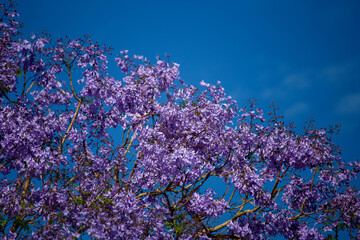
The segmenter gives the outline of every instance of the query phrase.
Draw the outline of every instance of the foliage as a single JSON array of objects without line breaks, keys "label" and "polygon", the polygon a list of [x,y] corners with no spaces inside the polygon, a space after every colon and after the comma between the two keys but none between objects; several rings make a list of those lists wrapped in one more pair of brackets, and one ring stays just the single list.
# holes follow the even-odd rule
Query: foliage
[{"label": "foliage", "polygon": [[199,88],[187,84],[179,78],[179,64],[159,60],[154,65],[142,56],[129,57],[125,50],[115,59],[124,76],[117,79],[108,74],[107,61],[110,49],[93,42],[87,37],[74,40],[66,39],[52,40],[50,35],[44,34],[26,39],[20,38],[15,5],[11,2],[1,5],[0,71],[0,237],[6,239],[75,239],[85,236],[101,239],[268,239],[278,235],[290,239],[314,239],[335,238],[341,228],[359,239],[360,211],[359,192],[349,184],[359,171],[359,162],[343,163],[338,150],[328,135],[334,130],[315,129],[310,122],[303,134],[295,133],[293,125],[285,125],[278,116],[275,107],[268,120],[263,119],[263,112],[251,100],[249,108],[239,108],[231,97],[227,97],[219,82],[215,87],[202,81]]}]

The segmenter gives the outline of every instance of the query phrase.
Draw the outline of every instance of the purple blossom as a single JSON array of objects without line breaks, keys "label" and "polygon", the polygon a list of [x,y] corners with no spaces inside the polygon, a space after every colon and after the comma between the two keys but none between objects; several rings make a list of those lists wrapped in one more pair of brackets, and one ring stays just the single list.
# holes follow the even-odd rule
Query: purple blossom
[{"label": "purple blossom", "polygon": [[[4,16],[0,23],[0,176],[0,235],[2,239],[62,239],[88,237],[103,239],[216,239],[223,238],[268,239],[278,235],[288,239],[323,239],[328,234],[335,235],[340,228],[359,238],[360,200],[359,192],[351,183],[360,171],[360,162],[342,162],[338,149],[331,143],[329,136],[332,130],[309,128],[301,135],[296,133],[293,126],[280,121],[275,112],[266,120],[261,109],[250,99],[250,106],[239,109],[235,101],[227,96],[219,81],[215,86],[201,80],[199,89],[179,78],[179,64],[158,60],[153,64],[144,57],[135,55],[131,58],[126,49],[115,60],[124,76],[112,76],[108,69],[109,48],[92,42],[88,36],[74,40],[66,38],[52,41],[50,35],[36,35],[21,40],[14,3],[0,4]],[[216,193],[209,188],[211,184]]]}]

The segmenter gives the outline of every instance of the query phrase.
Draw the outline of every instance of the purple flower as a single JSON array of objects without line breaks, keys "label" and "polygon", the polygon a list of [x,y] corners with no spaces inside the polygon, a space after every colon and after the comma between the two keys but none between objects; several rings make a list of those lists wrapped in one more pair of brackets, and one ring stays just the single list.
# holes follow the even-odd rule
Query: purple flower
[{"label": "purple flower", "polygon": [[0,23],[0,172],[0,238],[62,239],[88,237],[103,239],[228,239],[234,238],[265,239],[280,236],[289,239],[323,239],[323,234],[334,234],[339,228],[359,238],[360,199],[358,191],[351,183],[360,171],[360,162],[342,162],[339,151],[331,142],[327,131],[310,127],[302,134],[296,133],[294,127],[281,122],[275,112],[266,121],[261,110],[251,99],[249,106],[239,110],[235,100],[227,96],[219,81],[215,86],[202,81],[200,90],[179,78],[179,64],[158,60],[153,64],[142,56],[129,57],[126,49],[115,60],[123,74],[123,78],[113,77],[108,68],[109,48],[92,42],[88,36],[74,40],[66,38],[52,41],[50,35],[34,35],[28,39],[21,39],[13,3],[0,4],[3,17]]}]

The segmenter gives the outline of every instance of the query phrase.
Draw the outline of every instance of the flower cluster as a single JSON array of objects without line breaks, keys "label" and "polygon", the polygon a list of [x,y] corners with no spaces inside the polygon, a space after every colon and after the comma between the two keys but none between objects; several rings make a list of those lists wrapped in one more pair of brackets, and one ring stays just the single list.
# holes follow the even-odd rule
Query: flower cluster
[{"label": "flower cluster", "polygon": [[179,64],[159,60],[154,64],[141,55],[130,57],[128,51],[122,51],[115,60],[123,75],[112,76],[107,67],[110,48],[92,42],[88,36],[73,40],[66,38],[55,41],[48,35],[34,35],[27,39],[20,38],[15,5],[11,0],[6,4],[0,4],[2,14],[0,27],[0,239],[76,239],[84,236],[101,239],[268,239],[274,236],[282,236],[288,239],[320,239],[344,229],[352,236],[360,237],[360,193],[350,184],[360,171],[359,162],[343,162],[329,135],[333,130],[317,129],[310,124],[303,134],[295,133],[293,126],[280,121],[275,110],[267,121],[261,110],[250,100],[250,107],[240,109],[232,98],[226,95],[220,83],[212,85],[202,81],[199,87],[186,84],[179,76]]}]

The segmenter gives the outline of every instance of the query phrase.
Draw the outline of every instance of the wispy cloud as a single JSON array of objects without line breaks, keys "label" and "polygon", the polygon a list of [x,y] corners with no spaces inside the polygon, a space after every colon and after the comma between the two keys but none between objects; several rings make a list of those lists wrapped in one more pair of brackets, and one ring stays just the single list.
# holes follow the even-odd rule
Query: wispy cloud
[{"label": "wispy cloud", "polygon": [[297,89],[301,88],[305,88],[309,86],[310,84],[308,78],[304,75],[306,74],[298,73],[297,74],[293,74],[289,75],[284,78],[283,83],[284,85],[289,87],[292,88],[297,88]]},{"label": "wispy cloud", "polygon": [[345,96],[341,98],[336,107],[335,112],[335,113],[343,115],[356,115],[360,114],[360,91],[358,92],[346,95]]},{"label": "wispy cloud", "polygon": [[360,77],[360,59],[356,59],[351,61],[335,65],[330,65],[326,67],[323,68],[320,72],[320,73],[322,77],[325,81],[329,82],[329,81],[334,83],[339,82],[343,83],[346,82],[350,82]]},{"label": "wispy cloud", "polygon": [[348,66],[344,65],[331,65],[333,66],[328,66],[323,69],[322,72],[323,76],[328,80],[335,80],[339,79],[340,76],[344,74],[348,71]]},{"label": "wispy cloud", "polygon": [[265,99],[276,98],[283,98],[293,94],[294,92],[299,90],[303,90],[307,88],[311,85],[309,78],[306,73],[292,73],[287,75],[286,75],[281,79],[283,80],[279,82],[275,85],[264,89],[263,90],[261,94],[261,97]]},{"label": "wispy cloud", "polygon": [[294,104],[287,109],[285,110],[284,115],[286,117],[292,118],[296,117],[300,115],[303,115],[309,108],[309,107],[306,103],[302,102],[301,102]]}]

